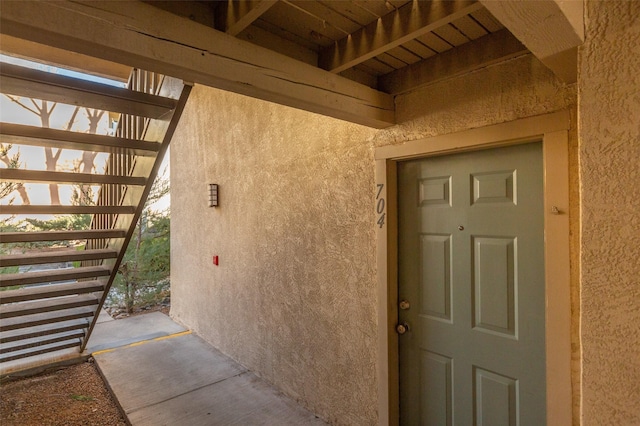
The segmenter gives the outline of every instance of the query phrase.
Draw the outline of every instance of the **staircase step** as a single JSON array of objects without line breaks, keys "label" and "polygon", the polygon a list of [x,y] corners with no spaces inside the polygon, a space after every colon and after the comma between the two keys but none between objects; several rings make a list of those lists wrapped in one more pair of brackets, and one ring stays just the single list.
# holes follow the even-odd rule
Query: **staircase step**
[{"label": "staircase step", "polygon": [[93,280],[89,281],[84,281],[62,284],[53,284],[27,287],[14,290],[10,290],[0,291],[0,304],[4,304],[37,300],[66,296],[98,292],[104,291],[106,283],[104,281]]},{"label": "staircase step", "polygon": [[95,230],[75,231],[55,231],[33,232],[12,232],[0,233],[0,243],[34,242],[51,241],[83,240],[92,239],[124,238],[126,234],[124,230],[96,229]]},{"label": "staircase step", "polygon": [[85,318],[70,320],[35,326],[29,328],[15,329],[11,331],[7,331],[0,333],[0,344],[3,345],[7,343],[42,337],[74,330],[83,330],[88,328],[91,322]]},{"label": "staircase step", "polygon": [[0,354],[3,354],[32,348],[51,344],[70,339],[83,339],[85,334],[83,330],[74,330],[47,336],[29,339],[8,345],[4,343],[0,348]]},{"label": "staircase step", "polygon": [[0,332],[21,329],[59,322],[72,320],[82,318],[89,318],[94,316],[96,310],[92,307],[83,307],[59,311],[49,312],[7,319],[0,322]]},{"label": "staircase step", "polygon": [[2,207],[2,214],[13,215],[39,215],[44,214],[48,215],[69,214],[88,214],[92,215],[99,214],[135,214],[135,206],[86,206],[64,205],[7,205]]},{"label": "staircase step", "polygon": [[38,355],[42,354],[75,347],[80,347],[81,343],[81,339],[76,338],[67,340],[33,348],[11,353],[5,356],[0,356],[0,363],[2,363]]},{"label": "staircase step", "polygon": [[99,300],[94,294],[82,294],[84,295],[67,296],[42,300],[19,302],[0,306],[0,319],[15,318],[30,315],[76,308],[99,304]]},{"label": "staircase step", "polygon": [[3,93],[79,106],[152,118],[163,118],[177,106],[176,100],[126,89],[37,70],[9,64],[2,63],[0,67],[0,85]]},{"label": "staircase step", "polygon": [[154,156],[160,147],[160,143],[110,136],[75,132],[17,124],[9,123],[0,123],[0,134],[4,143],[41,146],[64,149],[71,149],[95,152],[106,152],[111,153],[124,148],[127,153],[143,156]]},{"label": "staircase step", "polygon": [[111,275],[111,269],[104,266],[88,266],[86,267],[59,269],[31,272],[8,274],[0,274],[0,287],[4,287],[35,284],[62,281],[102,277]]},{"label": "staircase step", "polygon": [[100,184],[114,184],[140,186],[144,186],[147,180],[145,177],[125,176],[84,173],[44,171],[13,168],[2,168],[0,171],[0,178],[7,181],[20,182],[55,183],[76,184],[80,183],[97,185]]},{"label": "staircase step", "polygon": [[91,260],[110,259],[116,258],[118,253],[114,250],[104,249],[96,249],[92,250],[68,250],[54,251],[38,252],[0,256],[0,267],[27,265],[41,264]]}]

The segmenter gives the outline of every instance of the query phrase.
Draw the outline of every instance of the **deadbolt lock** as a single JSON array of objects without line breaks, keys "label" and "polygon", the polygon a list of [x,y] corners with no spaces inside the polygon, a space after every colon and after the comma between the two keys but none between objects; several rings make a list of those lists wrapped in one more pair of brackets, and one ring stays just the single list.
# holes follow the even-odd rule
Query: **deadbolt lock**
[{"label": "deadbolt lock", "polygon": [[406,300],[401,300],[399,303],[399,308],[402,310],[406,310],[410,309],[410,302]]},{"label": "deadbolt lock", "polygon": [[396,330],[399,335],[403,335],[404,334],[408,331],[410,330],[409,324],[406,322],[401,322],[396,326]]}]

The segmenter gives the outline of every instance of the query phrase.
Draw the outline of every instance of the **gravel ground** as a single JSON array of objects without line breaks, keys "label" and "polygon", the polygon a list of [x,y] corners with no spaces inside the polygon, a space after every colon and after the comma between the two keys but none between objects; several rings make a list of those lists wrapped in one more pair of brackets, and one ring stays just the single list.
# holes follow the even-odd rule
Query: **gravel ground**
[{"label": "gravel ground", "polygon": [[0,385],[0,423],[4,426],[51,426],[55,425],[74,426],[126,426],[126,421],[106,387],[93,362],[90,361],[34,376],[16,380]]}]

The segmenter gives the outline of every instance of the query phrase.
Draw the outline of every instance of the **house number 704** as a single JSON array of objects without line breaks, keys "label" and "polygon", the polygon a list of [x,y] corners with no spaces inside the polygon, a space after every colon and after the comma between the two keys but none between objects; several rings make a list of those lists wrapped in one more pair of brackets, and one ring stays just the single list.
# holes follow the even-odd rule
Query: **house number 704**
[{"label": "house number 704", "polygon": [[384,184],[377,184],[376,205],[376,210],[378,217],[377,223],[381,229],[383,227],[385,220],[385,201],[384,197],[380,197],[384,188]]}]

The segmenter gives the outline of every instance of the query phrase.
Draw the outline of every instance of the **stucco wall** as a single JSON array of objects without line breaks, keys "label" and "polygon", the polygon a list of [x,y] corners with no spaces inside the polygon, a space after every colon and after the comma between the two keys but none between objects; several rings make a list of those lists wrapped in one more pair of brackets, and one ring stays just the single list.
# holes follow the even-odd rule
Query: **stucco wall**
[{"label": "stucco wall", "polygon": [[579,86],[579,120],[582,217],[581,266],[582,276],[583,416],[583,425],[640,425],[640,243],[640,120],[640,2],[632,1],[611,2],[589,1],[586,5],[586,40],[580,51]]},{"label": "stucco wall", "polygon": [[[371,129],[237,95],[199,86],[194,90],[173,143],[171,159],[172,201],[172,314],[218,348],[273,383],[323,417],[344,424],[372,424],[376,418],[375,337],[376,333],[375,252],[373,202],[374,171]],[[207,208],[207,183],[220,184],[220,207]],[[211,255],[219,255],[220,266],[212,265]]]},{"label": "stucco wall", "polygon": [[495,66],[487,67],[461,77],[450,79],[407,94],[397,98],[397,120],[400,124],[378,132],[375,139],[376,146],[396,143],[466,130],[575,107],[575,87],[565,85],[555,78],[549,70],[531,55],[526,55]]},{"label": "stucco wall", "polygon": [[[322,417],[336,424],[367,425],[377,422],[376,338],[375,197],[373,149],[378,146],[453,132],[574,107],[575,87],[562,85],[537,60],[528,55],[411,93],[397,98],[399,125],[379,132],[340,121],[204,87],[195,88],[171,147],[172,211],[172,315],[223,351],[300,401]],[[220,208],[207,208],[207,183],[220,183]],[[220,255],[220,267],[212,266],[211,255]]]}]

